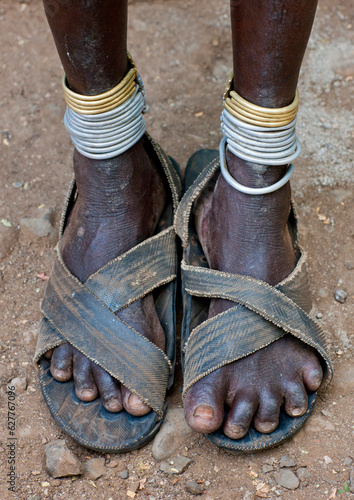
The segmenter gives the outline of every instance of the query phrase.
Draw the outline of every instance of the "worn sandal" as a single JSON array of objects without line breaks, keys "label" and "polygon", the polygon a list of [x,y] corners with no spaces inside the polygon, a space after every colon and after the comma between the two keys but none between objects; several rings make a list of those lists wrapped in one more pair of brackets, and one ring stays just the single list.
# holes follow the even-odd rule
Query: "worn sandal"
[{"label": "worn sandal", "polygon": [[[187,166],[185,180],[185,194],[180,203],[175,221],[176,230],[182,241],[184,252],[182,264],[183,313],[182,336],[182,354],[184,378],[184,396],[189,388],[200,379],[224,365],[231,363],[261,349],[289,333],[316,349],[319,355],[324,372],[324,380],[322,388],[328,384],[332,377],[332,367],[325,345],[324,335],[318,323],[309,315],[311,308],[311,299],[306,266],[306,255],[300,251],[297,241],[296,211],[292,208],[288,224],[294,247],[298,251],[299,259],[296,267],[292,273],[278,285],[273,286],[252,277],[222,272],[209,268],[196,232],[193,215],[193,204],[204,190],[214,182],[220,170],[219,153],[212,150],[201,150],[192,156]],[[296,433],[304,424],[313,410],[317,397],[317,392],[308,394],[308,408],[305,414],[299,417],[289,417],[282,408],[277,429],[269,434],[261,434],[252,425],[246,436],[238,440],[231,439],[222,432],[222,428],[206,437],[222,448],[237,452],[250,452],[267,449],[281,443]],[[223,298],[235,302],[235,306],[211,319],[207,319],[210,298]]]},{"label": "worn sandal", "polygon": [[[131,451],[144,445],[155,435],[163,420],[167,405],[165,398],[166,392],[172,385],[175,360],[175,339],[176,335],[175,306],[177,263],[175,234],[172,222],[178,204],[181,188],[177,165],[169,159],[153,139],[146,134],[146,138],[150,144],[160,164],[170,190],[163,213],[154,236],[141,243],[113,260],[91,276],[83,284],[73,276],[63,262],[58,244],[58,253],[42,304],[43,318],[41,325],[35,359],[40,365],[39,377],[43,395],[53,417],[61,429],[82,445],[95,450],[109,452]],[[118,413],[107,412],[99,398],[91,402],[82,402],[75,396],[74,380],[64,383],[56,381],[50,373],[50,361],[42,356],[45,352],[65,342],[69,343],[123,384],[153,410],[143,417],[134,417],[124,410]],[[157,314],[165,333],[166,345],[165,353],[114,314],[153,291]],[[76,186],[73,180],[65,207],[60,232],[61,237],[76,196]]]}]

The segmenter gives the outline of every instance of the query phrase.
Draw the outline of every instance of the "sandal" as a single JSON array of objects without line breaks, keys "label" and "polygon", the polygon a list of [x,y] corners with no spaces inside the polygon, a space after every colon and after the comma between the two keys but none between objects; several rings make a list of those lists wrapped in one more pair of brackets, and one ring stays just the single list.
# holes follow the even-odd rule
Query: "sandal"
[{"label": "sandal", "polygon": [[[155,235],[114,259],[82,283],[72,275],[62,260],[59,241],[57,256],[41,307],[44,315],[41,325],[35,359],[39,364],[39,379],[44,398],[54,419],[62,430],[82,445],[97,451],[114,452],[125,452],[139,448],[151,440],[161,425],[167,408],[165,400],[166,391],[172,386],[175,360],[176,317],[175,308],[177,264],[175,233],[172,224],[174,214],[177,208],[181,187],[177,164],[167,157],[160,146],[146,133],[145,138],[154,152],[164,174],[170,193],[156,230]],[[134,417],[124,410],[118,413],[107,412],[99,398],[91,402],[82,402],[77,398],[73,380],[64,383],[56,381],[50,373],[50,361],[42,356],[45,352],[67,342],[71,344],[88,358],[100,366],[153,409],[143,417]],[[166,343],[165,353],[114,314],[153,291],[157,314],[165,333]],[[61,237],[77,194],[75,180],[73,180],[66,203],[60,230]]]},{"label": "sandal", "polygon": [[[204,189],[208,189],[216,179],[220,170],[219,153],[212,150],[201,150],[193,155],[188,163],[185,178],[185,194],[179,205],[175,221],[176,231],[181,238],[184,249],[182,265],[183,311],[182,336],[181,342],[184,379],[183,398],[191,386],[203,377],[223,366],[233,362],[263,348],[288,333],[314,348],[319,354],[324,373],[322,389],[327,386],[332,377],[332,366],[325,345],[325,338],[320,326],[310,315],[311,307],[311,299],[306,266],[306,256],[298,246],[296,214],[293,205],[289,218],[289,229],[292,236],[293,245],[299,256],[298,262],[293,272],[278,285],[273,286],[252,277],[210,270],[197,235],[193,215],[193,205]],[[299,417],[289,417],[282,407],[277,429],[269,434],[261,434],[252,425],[246,436],[238,440],[231,439],[223,433],[222,428],[211,434],[205,435],[208,439],[222,448],[236,452],[252,452],[273,447],[293,436],[304,424],[312,412],[317,398],[317,391],[308,394],[308,408],[305,414]],[[223,298],[235,302],[235,306],[211,319],[207,319],[210,298]]]}]

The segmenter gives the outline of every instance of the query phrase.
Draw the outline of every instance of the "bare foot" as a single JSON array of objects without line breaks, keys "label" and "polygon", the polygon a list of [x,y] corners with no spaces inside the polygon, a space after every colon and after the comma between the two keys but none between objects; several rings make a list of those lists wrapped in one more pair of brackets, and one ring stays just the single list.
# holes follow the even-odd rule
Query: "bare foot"
[{"label": "bare foot", "polygon": [[[286,412],[291,416],[301,416],[307,411],[307,391],[314,391],[320,386],[323,374],[320,363],[314,350],[290,335],[286,335],[269,346],[242,359],[218,369],[197,382],[188,390],[185,401],[185,415],[188,423],[193,430],[203,433],[215,432],[223,423],[225,404],[230,410],[223,426],[224,434],[233,439],[239,439],[246,435],[252,421],[255,428],[262,433],[269,433],[275,430],[278,424],[280,407],[284,402]],[[274,285],[284,279],[295,267],[298,257],[295,253],[287,225],[290,208],[290,184],[273,193],[263,196],[251,196],[243,194],[230,187],[220,174],[214,190],[201,197],[195,211],[198,235],[210,267],[222,271],[252,276]],[[283,176],[285,167],[264,168],[259,165],[248,164],[228,153],[229,171],[242,184],[254,187],[272,184]],[[220,299],[211,299],[208,318],[211,318],[233,306],[233,302]]]},{"label": "bare foot", "polygon": [[[74,158],[74,165],[78,196],[70,215],[61,242],[61,250],[64,262],[72,273],[82,282],[111,260],[153,235],[165,203],[165,192],[164,183],[157,167],[157,160],[147,140],[143,138],[127,152],[110,160],[99,161],[89,160],[75,151]],[[118,412],[125,408],[131,415],[142,416],[149,412],[150,408],[100,367],[88,359],[69,344],[65,343],[46,353],[46,357],[51,359],[50,372],[56,380],[64,382],[74,378],[76,396],[83,401],[91,401],[100,396],[104,407],[110,412]],[[118,313],[118,316],[163,350],[165,346],[164,332],[157,316],[152,295],[150,294]]]}]

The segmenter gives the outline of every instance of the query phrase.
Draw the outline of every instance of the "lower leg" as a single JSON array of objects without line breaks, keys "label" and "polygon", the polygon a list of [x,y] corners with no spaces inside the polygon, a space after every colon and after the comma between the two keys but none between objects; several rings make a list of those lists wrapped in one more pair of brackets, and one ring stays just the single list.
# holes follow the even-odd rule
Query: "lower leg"
[{"label": "lower leg", "polygon": [[[187,420],[194,429],[201,432],[212,432],[220,426],[223,420],[225,403],[231,408],[224,427],[225,433],[230,437],[236,439],[245,435],[253,418],[255,427],[262,432],[272,432],[277,426],[280,405],[285,400],[286,411],[291,415],[300,415],[306,411],[307,403],[306,389],[315,390],[321,384],[321,368],[315,354],[295,339],[286,336],[270,346],[239,361],[218,370],[200,380],[187,393],[185,407]],[[290,208],[291,193],[289,183],[273,193],[261,196],[251,196],[234,190],[220,174],[213,193],[207,198],[201,199],[197,208],[197,229],[210,267],[227,272],[249,275],[274,285],[282,280],[294,269],[297,259],[287,225]],[[317,0],[294,2],[289,0],[252,2],[244,0],[233,0],[231,6],[234,58],[234,90],[245,99],[259,106],[276,108],[286,106],[293,101],[302,60],[312,26]],[[288,165],[270,167],[245,161],[228,152],[227,157],[229,173],[240,183],[250,187],[262,187],[270,185],[282,178]],[[211,300],[209,318],[230,308],[234,304],[224,300]]]},{"label": "lower leg", "polygon": [[[153,154],[143,138],[126,152],[108,160],[95,160],[87,158],[75,150],[74,157],[74,167],[78,196],[67,223],[61,243],[61,250],[64,262],[72,273],[82,282],[109,261],[153,234],[165,201],[164,186]],[[87,95],[101,94],[114,86],[127,74],[128,65],[126,41],[127,35],[127,0],[90,0],[69,0],[61,3],[55,16],[47,16],[66,75],[68,86],[76,93]],[[150,411],[138,398],[116,382],[104,371],[65,343],[47,355],[52,357],[51,371],[56,380],[67,381],[74,375],[76,395],[82,400],[89,401],[100,395],[106,408],[111,411],[120,411],[123,406],[131,413],[138,415]],[[148,296],[118,314],[159,347],[164,349],[164,335],[156,314],[152,296]]]}]

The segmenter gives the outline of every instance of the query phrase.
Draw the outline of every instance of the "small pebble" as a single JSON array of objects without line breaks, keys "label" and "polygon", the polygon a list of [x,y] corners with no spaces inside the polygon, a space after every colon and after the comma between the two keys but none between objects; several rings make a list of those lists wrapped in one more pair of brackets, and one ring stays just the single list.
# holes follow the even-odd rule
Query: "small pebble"
[{"label": "small pebble", "polygon": [[279,472],[275,474],[275,479],[278,485],[290,490],[294,490],[298,488],[300,482],[297,476],[289,469],[284,469]]},{"label": "small pebble", "polygon": [[173,458],[168,462],[162,462],[160,466],[159,470],[168,474],[182,474],[189,466],[189,465],[193,463],[193,459],[183,456],[179,455],[179,456]]},{"label": "small pebble", "polygon": [[266,464],[262,466],[262,472],[264,473],[268,473],[274,470],[272,466],[270,465],[269,465]]},{"label": "small pebble", "polygon": [[347,299],[348,295],[347,294],[344,290],[338,289],[340,290],[336,290],[334,294],[335,300],[343,304]]},{"label": "small pebble", "polygon": [[140,484],[140,482],[138,481],[133,481],[129,486],[127,490],[127,496],[131,498],[134,498],[137,491],[138,491]]},{"label": "small pebble", "polygon": [[118,475],[120,478],[125,480],[128,479],[129,475],[129,471],[125,469],[126,470],[121,471]]},{"label": "small pebble", "polygon": [[84,465],[84,474],[88,479],[95,480],[99,479],[100,477],[104,475],[106,471],[105,464],[105,459],[102,457],[97,458],[89,459]]},{"label": "small pebble", "polygon": [[286,455],[284,456],[282,456],[280,460],[280,466],[281,468],[286,467],[292,467],[296,466],[296,462],[291,458]]},{"label": "small pebble", "polygon": [[348,457],[345,458],[343,462],[344,466],[348,467],[349,466],[353,463],[353,459],[352,458],[348,456]]},{"label": "small pebble", "polygon": [[118,466],[118,461],[114,460],[110,461],[110,462],[106,464],[106,467],[110,468],[114,468]]},{"label": "small pebble", "polygon": [[202,494],[203,490],[202,486],[199,484],[194,480],[188,480],[185,484],[185,490],[194,495],[198,495]]},{"label": "small pebble", "polygon": [[311,478],[311,474],[307,469],[306,467],[302,467],[298,469],[297,468],[296,474],[303,486],[307,486],[310,478]]},{"label": "small pebble", "polygon": [[323,314],[319,312],[316,314],[316,319],[322,319],[323,318]]},{"label": "small pebble", "polygon": [[45,446],[46,462],[46,466],[50,474],[55,478],[78,475],[82,474],[82,466],[77,458],[67,446],[65,440],[53,440]]},{"label": "small pebble", "polygon": [[9,385],[14,386],[15,386],[15,390],[16,396],[25,392],[27,388],[27,379],[24,377],[17,377],[13,379],[12,379]]},{"label": "small pebble", "polygon": [[325,464],[327,464],[327,465],[333,462],[331,458],[329,456],[325,456],[323,457],[324,459]]},{"label": "small pebble", "polygon": [[271,457],[267,458],[265,461],[264,459],[264,463],[270,465],[274,465],[275,459],[274,457]]}]

